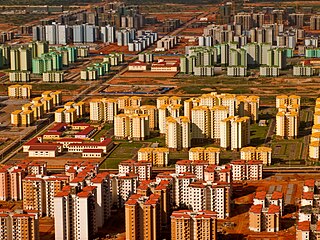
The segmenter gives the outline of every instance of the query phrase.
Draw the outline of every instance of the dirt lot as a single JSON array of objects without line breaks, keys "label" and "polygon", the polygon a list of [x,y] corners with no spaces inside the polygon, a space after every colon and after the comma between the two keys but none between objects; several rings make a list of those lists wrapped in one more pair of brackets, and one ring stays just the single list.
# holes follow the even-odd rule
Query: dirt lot
[{"label": "dirt lot", "polygon": [[[302,188],[305,180],[319,178],[320,174],[316,175],[283,174],[278,174],[259,181],[248,182],[242,186],[243,185],[235,185],[233,197],[234,207],[231,218],[227,220],[219,221],[218,226],[220,230],[224,230],[227,234],[226,239],[233,239],[231,240],[241,239],[245,236],[251,236],[247,239],[271,239],[269,240],[278,239],[295,239],[295,222],[290,218],[297,214],[291,206],[297,204],[297,199],[300,199],[302,194]],[[272,233],[267,233],[265,232],[257,234],[248,230],[249,225],[248,220],[249,220],[249,216],[248,212],[253,202],[254,193],[257,191],[270,191],[274,188],[271,186],[276,186],[277,190],[280,189],[284,194],[284,196],[289,195],[291,196],[289,204],[285,204],[285,213],[281,220],[281,230],[278,234]],[[231,222],[235,223],[235,227],[223,227],[223,222]],[[289,193],[289,184],[292,185],[292,194]]]}]

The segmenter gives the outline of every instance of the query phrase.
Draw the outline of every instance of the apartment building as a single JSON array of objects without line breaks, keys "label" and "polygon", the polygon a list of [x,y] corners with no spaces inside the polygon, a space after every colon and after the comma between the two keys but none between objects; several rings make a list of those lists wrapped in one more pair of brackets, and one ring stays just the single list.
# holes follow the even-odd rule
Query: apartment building
[{"label": "apartment building", "polygon": [[296,105],[300,106],[301,98],[300,96],[294,95],[286,96],[288,95],[280,95],[276,96],[276,107],[277,109],[281,107],[281,106],[285,106]]},{"label": "apartment building", "polygon": [[178,118],[168,117],[166,120],[166,133],[165,137],[166,141],[166,146],[170,149],[174,150],[189,149],[191,146],[191,132],[190,121],[188,117],[182,116]]},{"label": "apartment building", "polygon": [[192,140],[197,141],[202,141],[211,137],[211,121],[209,108],[206,106],[198,106],[191,109],[191,122]]},{"label": "apartment building", "polygon": [[240,149],[240,159],[247,160],[247,161],[254,160],[262,161],[264,165],[271,165],[272,157],[272,148],[266,147],[245,147]]},{"label": "apartment building", "polygon": [[8,97],[11,98],[30,98],[31,96],[31,92],[32,86],[30,85],[12,85],[8,87]]},{"label": "apartment building", "polygon": [[158,111],[156,107],[157,106],[149,105],[142,105],[140,108],[140,110],[141,114],[145,114],[149,116],[149,129],[152,131],[158,129]]},{"label": "apartment building", "polygon": [[180,160],[176,162],[175,167],[175,173],[179,174],[182,173],[186,173],[186,172],[195,174],[198,180],[199,179],[204,179],[204,172],[205,170],[209,165],[208,161],[200,160],[190,161],[192,160]]},{"label": "apartment building", "polygon": [[228,117],[229,113],[229,108],[228,106],[224,106],[218,105],[220,106],[214,106],[210,108],[211,129],[211,138],[218,142],[219,142],[221,137],[220,134],[220,122]]},{"label": "apartment building", "polygon": [[160,200],[161,196],[156,194],[152,194],[148,197],[137,194],[134,194],[126,201],[125,206],[125,219],[126,235],[126,239],[138,240],[142,239],[149,240],[154,240],[158,239],[161,235],[161,207]]},{"label": "apartment building", "polygon": [[287,112],[282,112],[282,111],[277,113],[276,118],[276,136],[280,138],[285,138],[292,139],[297,137],[298,136],[299,122],[299,113],[295,111]]},{"label": "apartment building", "polygon": [[147,161],[152,163],[152,166],[165,167],[168,165],[169,159],[169,149],[167,148],[155,148],[147,147],[145,148],[140,148],[138,152],[138,161]]},{"label": "apartment building", "polygon": [[191,109],[195,107],[200,105],[200,99],[198,98],[191,98],[186,100],[185,100],[183,104],[184,104],[184,116],[191,118]]},{"label": "apartment building", "polygon": [[122,96],[124,97],[119,97],[117,100],[118,105],[118,109],[120,110],[124,109],[124,107],[130,106],[134,107],[137,106],[137,107],[141,106],[141,97],[135,96],[130,96],[132,97],[126,96]]},{"label": "apartment building", "polygon": [[271,192],[273,193],[268,193],[264,191],[258,191],[260,192],[256,192],[253,199],[253,204],[256,205],[262,205],[264,209],[265,208],[269,207],[270,205],[274,205],[279,206],[280,210],[280,215],[281,217],[284,212],[284,194],[281,192],[277,191]]},{"label": "apartment building", "polygon": [[83,188],[82,191],[77,191],[75,187],[67,186],[62,189],[62,191],[58,192],[54,198],[54,209],[55,237],[56,240],[75,239],[93,239],[97,231],[96,214],[96,192],[97,190],[95,186],[88,186]]},{"label": "apartment building", "polygon": [[11,124],[15,126],[29,126],[33,124],[36,119],[39,119],[43,117],[44,113],[46,113],[50,112],[53,108],[55,106],[59,105],[61,102],[61,91],[52,92],[50,91],[47,91],[43,92],[41,97],[34,98],[31,102],[23,105],[21,110],[16,110],[11,113]]},{"label": "apartment building", "polygon": [[193,210],[193,211],[208,210],[216,212],[218,219],[224,219],[230,216],[231,208],[231,188],[230,184],[220,182],[218,183],[206,182],[200,181],[196,181],[189,184],[188,189],[189,195],[189,199],[188,203],[189,208]]},{"label": "apartment building", "polygon": [[211,147],[204,148],[202,147],[194,147],[196,148],[191,148],[189,151],[189,160],[193,161],[197,160],[201,160],[208,161],[209,164],[212,164],[219,165],[220,155],[220,150],[219,148]]},{"label": "apartment building", "polygon": [[262,179],[262,175],[263,165],[262,161],[250,160],[252,161],[238,160],[234,160],[230,162],[232,175],[232,180],[234,181],[253,180],[258,180]]},{"label": "apartment building", "polygon": [[0,209],[0,227],[1,239],[32,240],[40,240],[39,233],[39,216],[37,212],[31,211],[27,211],[19,210],[13,211],[6,209]]},{"label": "apartment building", "polygon": [[55,176],[29,175],[22,180],[23,192],[23,206],[24,210],[34,210],[38,211],[40,216],[47,216],[52,217],[54,213],[54,196],[69,182],[69,178],[66,176]]},{"label": "apartment building", "polygon": [[246,117],[230,116],[220,122],[220,147],[224,148],[225,149],[238,150],[247,145],[250,144],[250,118]]},{"label": "apartment building", "polygon": [[311,143],[310,141],[309,148],[309,158],[313,160],[317,160],[317,162],[320,158],[320,142],[318,141],[312,141]]},{"label": "apartment building", "polygon": [[138,161],[138,162],[134,160],[123,160],[125,161],[121,161],[118,166],[119,168],[118,174],[123,175],[130,173],[137,174],[140,181],[147,180],[151,179],[152,169],[152,163],[147,161]]},{"label": "apartment building", "polygon": [[149,119],[148,115],[144,114],[134,114],[130,115],[124,114],[119,114],[114,117],[114,130],[115,138],[118,139],[127,139],[140,140],[144,140],[148,138],[150,134],[149,127]]},{"label": "apartment building", "polygon": [[129,173],[125,174],[121,174],[109,176],[111,177],[112,195],[112,203],[116,204],[119,207],[123,207],[125,203],[129,198],[131,195],[136,193],[138,185],[139,185],[139,176],[136,174],[132,173]]},{"label": "apartment building", "polygon": [[212,211],[200,211],[182,210],[174,211],[171,216],[171,239],[186,239],[184,240],[201,239],[214,240],[218,239],[217,234],[217,226],[216,213]]},{"label": "apartment building", "polygon": [[117,99],[108,98],[103,98],[101,99],[94,99],[90,101],[90,120],[93,121],[99,122],[103,121],[104,122],[113,123],[114,119],[114,118],[118,113],[118,103]]},{"label": "apartment building", "polygon": [[263,208],[263,206],[261,205],[254,205],[250,208],[249,213],[249,230],[256,232],[260,232],[264,231],[271,232],[278,232],[280,229],[280,207],[275,205],[271,205],[267,208]]},{"label": "apartment building", "polygon": [[96,187],[96,223],[97,227],[103,227],[106,222],[107,222],[111,215],[112,196],[111,193],[111,184],[110,177],[109,173],[105,172],[99,172],[95,177],[90,179],[90,185]]},{"label": "apartment building", "polygon": [[21,166],[17,165],[18,166],[5,165],[7,166],[3,166],[0,170],[0,200],[5,201],[9,200],[10,199],[16,201],[22,200],[22,180],[27,174],[27,170],[25,166]]},{"label": "apartment building", "polygon": [[236,100],[237,112],[240,117],[244,117],[245,116],[250,117],[251,121],[253,122],[257,122],[258,118],[258,112],[260,104],[260,98],[257,96],[245,96],[241,95],[236,97]]}]

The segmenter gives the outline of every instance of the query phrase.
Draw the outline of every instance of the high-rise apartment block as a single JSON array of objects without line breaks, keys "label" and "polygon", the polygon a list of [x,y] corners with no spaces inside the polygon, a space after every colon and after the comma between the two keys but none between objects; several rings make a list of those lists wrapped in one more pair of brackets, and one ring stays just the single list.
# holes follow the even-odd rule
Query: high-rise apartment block
[{"label": "high-rise apartment block", "polygon": [[200,211],[182,210],[174,211],[171,216],[171,239],[186,239],[184,240],[201,239],[214,240],[218,239],[217,234],[217,226],[216,213],[213,211]]},{"label": "high-rise apartment block", "polygon": [[295,111],[287,112],[282,111],[277,113],[276,118],[276,136],[280,137],[281,138],[285,138],[292,139],[297,137],[298,136],[299,122],[299,113]]},{"label": "high-rise apartment block", "polygon": [[191,146],[191,132],[190,121],[188,117],[182,116],[178,118],[168,117],[166,121],[167,122],[166,129],[166,145],[169,149],[178,150],[185,149],[189,149]]},{"label": "high-rise apartment block", "polygon": [[200,106],[192,108],[191,113],[191,123],[192,139],[200,141],[211,137],[211,128],[210,113],[209,108],[206,106]]},{"label": "high-rise apartment block", "polygon": [[260,98],[257,96],[237,96],[237,111],[239,115],[239,116],[243,117],[246,116],[250,117],[252,122],[256,122],[258,119],[258,114]]},{"label": "high-rise apartment block", "polygon": [[126,173],[128,174],[123,174],[113,175],[112,178],[111,182],[112,190],[112,202],[118,206],[119,207],[123,207],[125,203],[129,198],[131,195],[137,193],[137,188],[139,184],[139,175],[132,173]]},{"label": "high-rise apartment block", "polygon": [[4,209],[0,209],[0,231],[3,239],[30,240],[40,240],[39,231],[39,216],[37,212],[31,211],[26,211],[20,210],[12,211]]},{"label": "high-rise apartment block", "polygon": [[150,134],[149,127],[149,119],[148,115],[144,114],[134,114],[130,115],[124,114],[119,114],[114,117],[114,130],[115,138],[118,139],[124,139],[143,140],[148,138]]},{"label": "high-rise apartment block", "polygon": [[14,71],[27,71],[31,70],[32,66],[32,53],[30,48],[26,47],[22,47],[18,48],[12,48],[10,51],[10,62],[11,70]]},{"label": "high-rise apartment block", "polygon": [[227,149],[229,148],[233,150],[238,149],[240,149],[245,146],[249,144],[250,144],[250,118],[248,117],[237,117],[232,116],[225,119],[220,122],[220,146],[223,148]]},{"label": "high-rise apartment block", "polygon": [[234,160],[230,162],[232,175],[232,180],[234,181],[253,180],[260,180],[262,179],[262,175],[263,165],[262,161],[250,160],[252,161],[238,160]]},{"label": "high-rise apartment block", "polygon": [[121,161],[118,166],[119,168],[119,174],[122,175],[129,173],[137,174],[140,181],[147,180],[151,179],[152,169],[152,163],[147,161],[138,161],[138,162],[134,160],[123,160],[125,161]]},{"label": "high-rise apartment block", "polygon": [[109,99],[103,98],[101,99],[94,99],[90,101],[90,120],[93,121],[102,121],[106,122],[113,123],[114,119],[114,116],[117,115],[118,111],[118,103],[116,99]]},{"label": "high-rise apartment block", "polygon": [[75,188],[67,186],[56,194],[54,198],[54,205],[55,227],[55,240],[72,239],[93,239],[97,231],[96,214],[96,194],[97,189],[93,186],[89,186],[85,187],[78,193]]},{"label": "high-rise apartment block", "polygon": [[62,177],[35,175],[29,175],[22,180],[23,192],[23,206],[24,210],[35,210],[39,212],[40,216],[46,215],[52,217],[54,213],[54,197],[69,181],[69,177]]},{"label": "high-rise apartment block", "polygon": [[158,239],[161,235],[161,206],[160,202],[161,200],[159,195],[153,194],[148,197],[136,194],[131,196],[125,204],[125,215],[126,239],[138,240],[143,239],[154,240]]},{"label": "high-rise apartment block", "polygon": [[263,206],[261,205],[254,205],[250,208],[249,215],[249,228],[251,231],[258,232],[264,231],[271,232],[278,232],[280,229],[280,207],[275,205],[271,205],[267,208],[263,208]]}]

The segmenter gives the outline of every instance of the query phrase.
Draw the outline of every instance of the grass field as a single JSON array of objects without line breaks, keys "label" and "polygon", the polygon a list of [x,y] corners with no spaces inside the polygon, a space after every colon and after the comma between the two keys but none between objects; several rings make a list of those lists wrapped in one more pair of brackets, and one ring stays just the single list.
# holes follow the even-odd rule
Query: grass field
[{"label": "grass field", "polygon": [[106,123],[102,129],[94,136],[94,140],[97,141],[101,140],[100,139],[100,137],[105,136],[109,130],[113,127],[113,124],[110,124]]},{"label": "grass field", "polygon": [[301,157],[304,145],[303,141],[303,137],[299,139],[289,140],[283,140],[273,141],[271,145],[272,149],[272,157],[275,161],[275,163],[282,164],[289,164],[289,165],[293,164],[297,164],[301,163]]},{"label": "grass field", "polygon": [[103,169],[117,169],[118,167],[118,165],[121,161],[129,159],[132,159],[137,152],[143,145],[142,143],[138,143],[132,142],[134,143],[119,143],[115,150],[111,153],[101,165],[100,168]]},{"label": "grass field", "polygon": [[260,126],[257,124],[252,124],[250,127],[250,145],[253,146],[257,146],[262,145],[265,141],[266,135],[268,131],[269,126]]}]

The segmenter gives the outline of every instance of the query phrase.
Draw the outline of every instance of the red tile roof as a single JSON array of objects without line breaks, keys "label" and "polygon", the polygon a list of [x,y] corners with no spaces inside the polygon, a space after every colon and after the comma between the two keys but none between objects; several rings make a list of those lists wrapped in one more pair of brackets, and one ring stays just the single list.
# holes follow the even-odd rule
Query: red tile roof
[{"label": "red tile roof", "polygon": [[270,205],[268,211],[269,214],[273,214],[281,212],[280,211],[280,207],[276,205]]},{"label": "red tile roof", "polygon": [[308,179],[307,181],[306,179],[304,185],[310,187],[314,187],[315,185],[315,180],[313,179]]},{"label": "red tile roof", "polygon": [[302,222],[298,222],[297,230],[304,231],[310,231],[310,222],[308,221],[304,221]]},{"label": "red tile roof", "polygon": [[258,214],[259,213],[261,213],[262,209],[263,206],[260,204],[258,205],[252,205],[250,209],[250,212]]},{"label": "red tile roof", "polygon": [[271,199],[274,200],[282,199],[283,197],[283,193],[281,192],[276,191],[274,192],[273,193]]},{"label": "red tile roof", "polygon": [[255,197],[254,198],[261,200],[265,200],[266,196],[266,192],[264,191],[260,191],[255,193]]},{"label": "red tile roof", "polygon": [[302,197],[302,199],[311,200],[315,199],[314,198],[314,193],[312,192],[303,192]]},{"label": "red tile roof", "polygon": [[89,191],[83,191],[77,194],[78,197],[88,198],[91,194],[91,192]]}]

